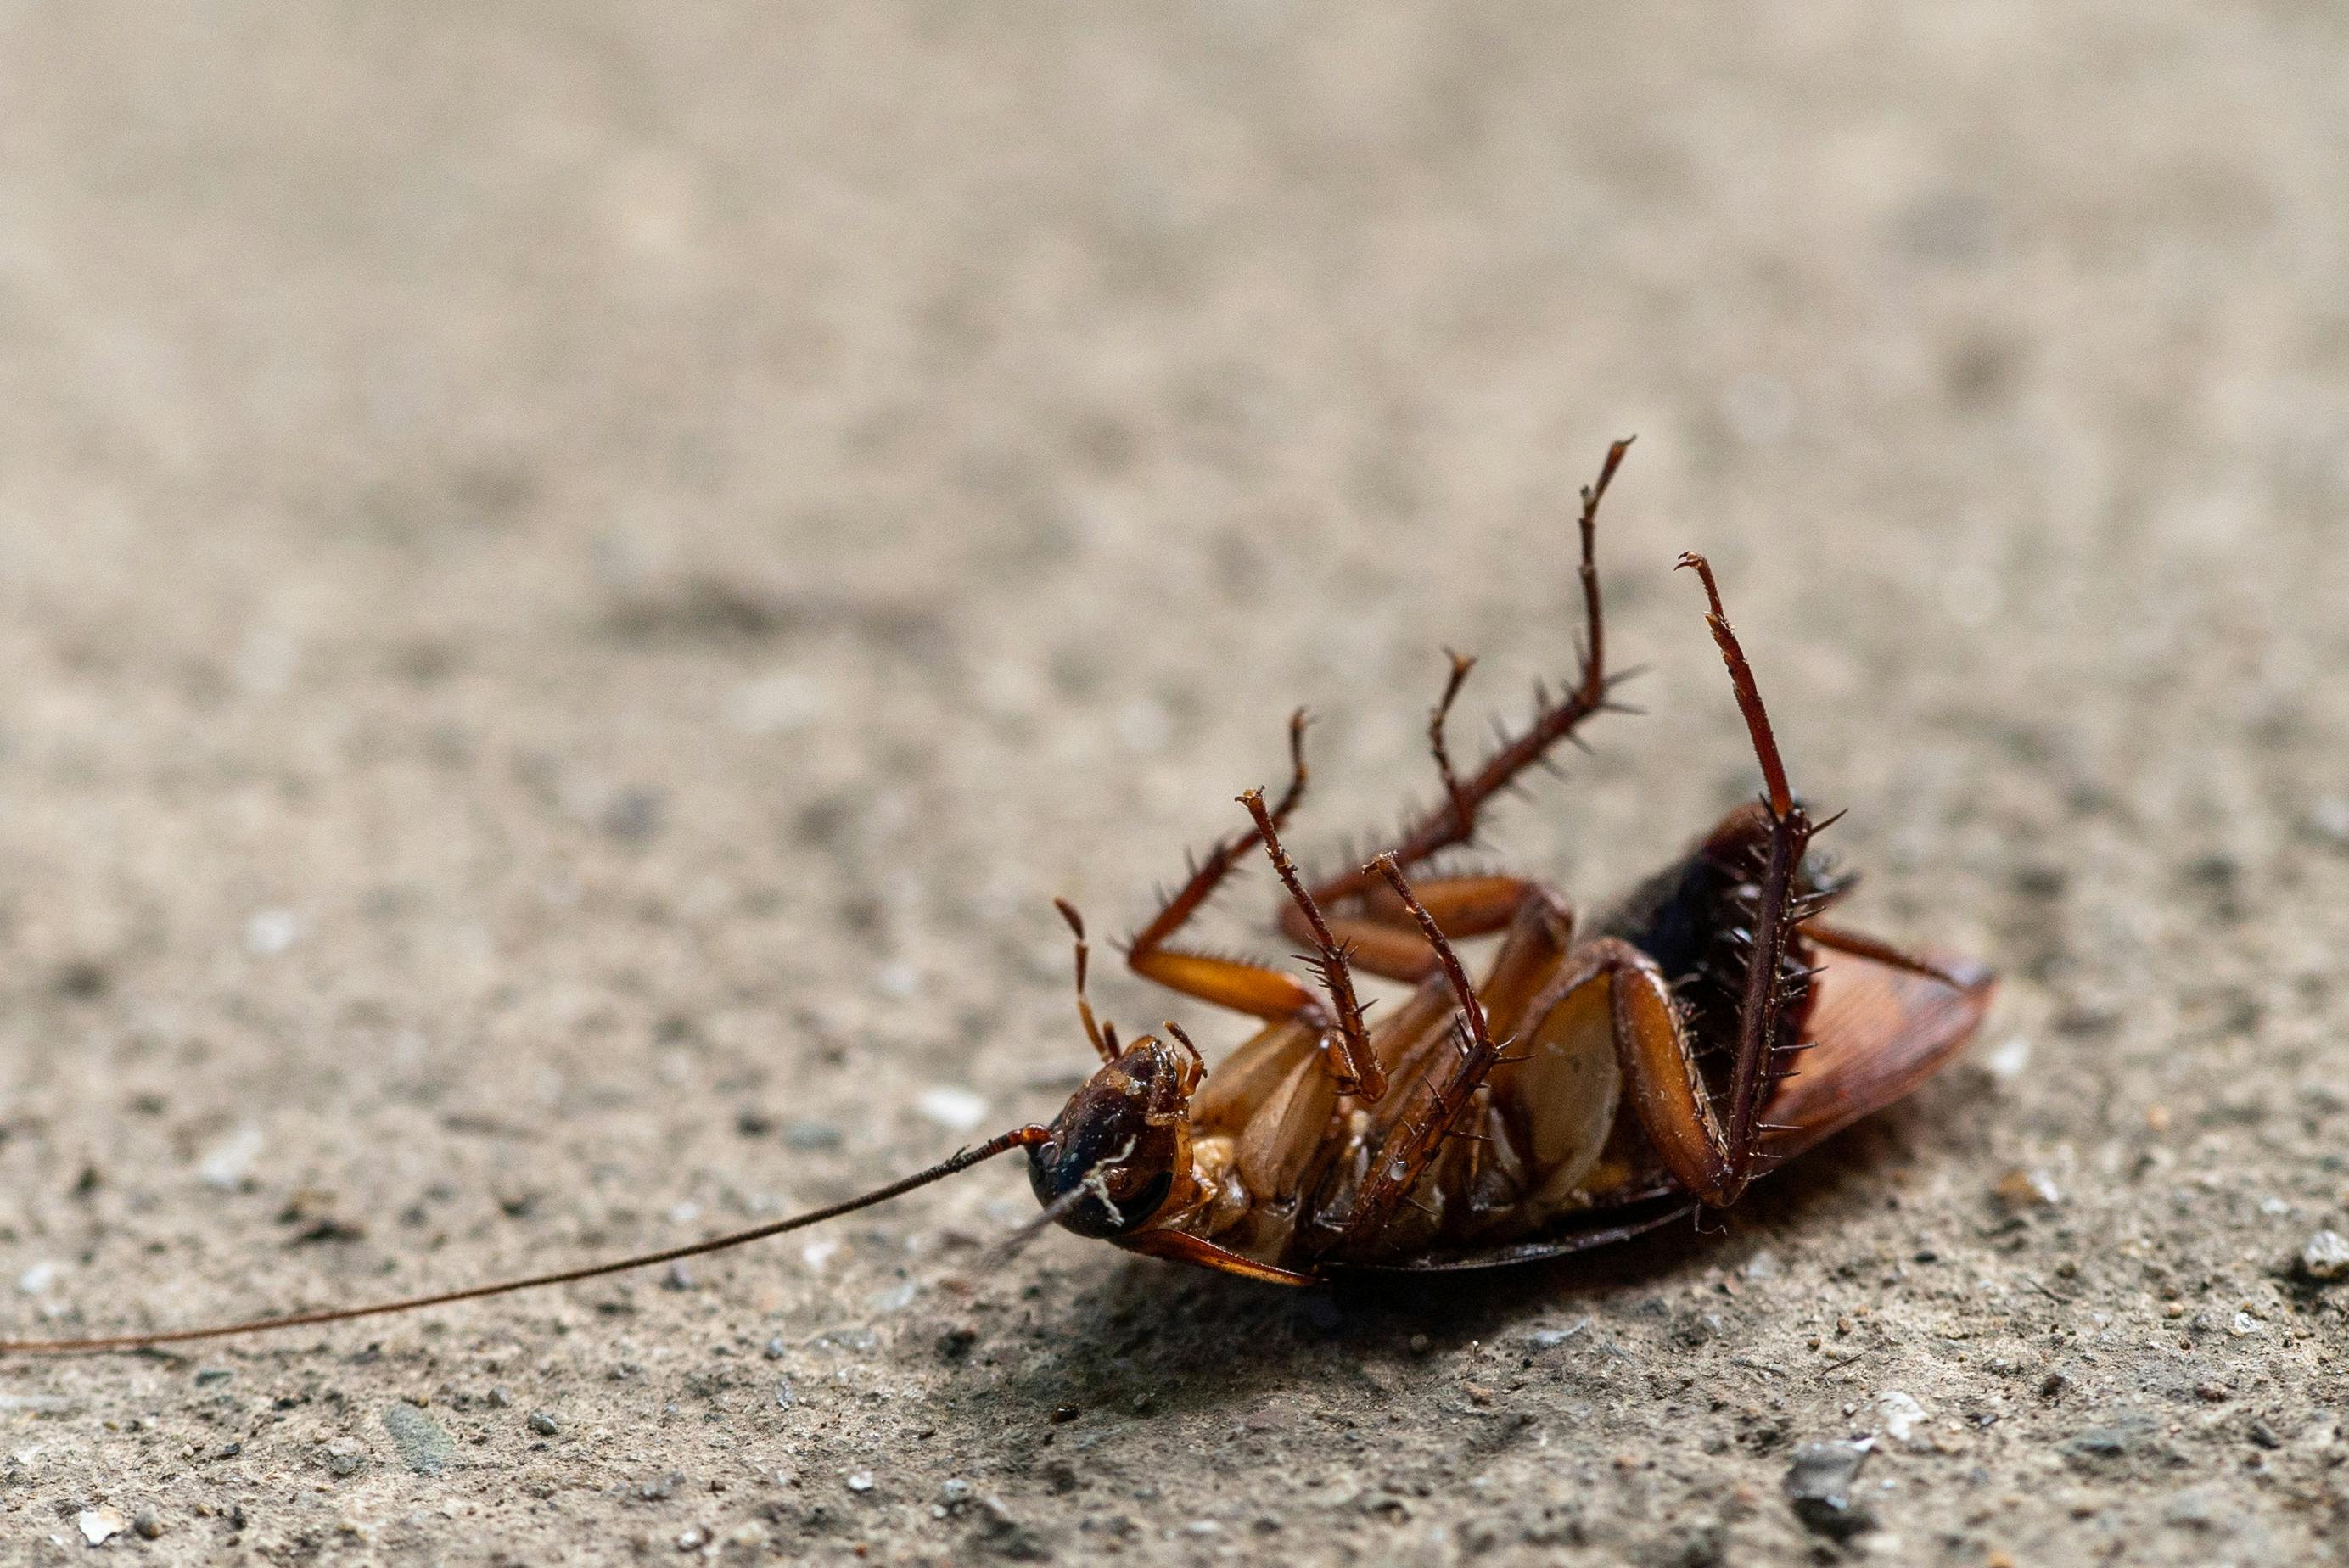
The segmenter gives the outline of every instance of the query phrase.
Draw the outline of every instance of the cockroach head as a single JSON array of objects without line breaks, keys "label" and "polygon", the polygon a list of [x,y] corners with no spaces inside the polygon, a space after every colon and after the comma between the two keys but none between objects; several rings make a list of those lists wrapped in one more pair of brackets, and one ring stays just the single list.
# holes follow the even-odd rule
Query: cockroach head
[{"label": "cockroach head", "polygon": [[1164,1209],[1179,1183],[1186,1187],[1190,1158],[1187,1100],[1197,1077],[1194,1061],[1154,1037],[1143,1036],[1091,1078],[1050,1124],[1049,1140],[1029,1148],[1031,1188],[1052,1219],[1078,1234],[1102,1238],[1121,1236],[1140,1228]]}]

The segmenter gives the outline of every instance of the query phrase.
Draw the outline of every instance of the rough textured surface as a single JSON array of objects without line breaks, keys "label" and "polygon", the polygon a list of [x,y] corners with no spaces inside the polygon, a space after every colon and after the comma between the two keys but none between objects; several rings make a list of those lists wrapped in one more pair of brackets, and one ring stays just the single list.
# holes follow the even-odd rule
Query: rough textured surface
[{"label": "rough textured surface", "polygon": [[[1082,1066],[1053,892],[1115,929],[1277,769],[1288,707],[1321,713],[1308,854],[1428,793],[1419,730],[1447,641],[1485,655],[1470,709],[1568,665],[1568,502],[1611,434],[1640,432],[1603,541],[1617,646],[1647,707],[1506,815],[1498,844],[1592,903],[1751,789],[1751,769],[1676,551],[1713,552],[1809,796],[1832,808],[1871,923],[1987,954],[2011,977],[1971,1062],[1754,1194],[1717,1237],[1677,1234],[1576,1265],[1428,1286],[1285,1295],[1052,1238],[976,1280],[973,1262],[1032,1206],[1008,1165],[794,1243],[541,1296],[160,1357],[0,1364],[0,1557],[78,1556],[85,1515],[131,1520],[102,1550],[160,1561],[668,1557],[1189,1562],[2309,1562],[2345,1550],[2349,1287],[2294,1272],[2316,1231],[2349,1229],[2349,628],[2348,24],[2338,5],[1798,4],[1651,14],[1573,8],[372,6],[13,6],[0,30],[0,1210],[12,1326],[53,1333],[168,1324],[450,1284],[672,1240],[855,1190],[1055,1104]],[[1789,1494],[1797,1445],[1872,1439],[1843,1526],[1807,1528]],[[1105,975],[1101,999],[1131,1026],[1174,1012],[1213,1043],[1242,1026]],[[1225,939],[1268,945],[1261,876],[1216,913]]]}]

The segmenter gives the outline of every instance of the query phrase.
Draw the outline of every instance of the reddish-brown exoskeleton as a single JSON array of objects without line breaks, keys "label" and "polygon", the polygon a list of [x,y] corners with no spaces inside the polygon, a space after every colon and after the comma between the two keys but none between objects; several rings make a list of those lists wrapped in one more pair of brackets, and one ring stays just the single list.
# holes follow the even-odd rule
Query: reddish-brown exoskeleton
[{"label": "reddish-brown exoskeleton", "polygon": [[[1255,826],[1218,845],[1128,948],[1133,969],[1181,992],[1263,1018],[1267,1026],[1210,1071],[1179,1027],[1120,1048],[1084,999],[1085,939],[1077,913],[1079,1016],[1105,1064],[1030,1150],[1034,1190],[1062,1225],[1137,1251],[1280,1283],[1309,1284],[1334,1270],[1474,1268],[1557,1255],[1626,1238],[1701,1206],[1727,1207],[1754,1180],[1847,1123],[1907,1094],[1977,1027],[1993,985],[1987,970],[1954,960],[1918,958],[1819,918],[1849,883],[1827,878],[1806,857],[1816,827],[1792,793],[1757,687],[1703,558],[1691,554],[1765,788],[1581,934],[1566,900],[1538,882],[1508,875],[1433,876],[1413,885],[1406,870],[1474,838],[1481,808],[1607,703],[1602,613],[1594,562],[1596,511],[1629,443],[1616,443],[1582,501],[1580,568],[1588,637],[1578,681],[1464,780],[1454,773],[1444,724],[1474,661],[1457,655],[1428,729],[1444,798],[1369,865],[1308,885],[1278,836],[1306,788],[1301,716],[1291,723],[1292,779],[1277,805],[1242,795]],[[1281,928],[1312,948],[1321,995],[1283,972],[1169,945],[1241,856],[1261,846],[1288,894]],[[1418,985],[1411,998],[1371,1026],[1350,982],[1355,969]],[[1480,985],[1471,983],[1451,940],[1498,933],[1503,940]]]},{"label": "reddish-brown exoskeleton", "polygon": [[[1411,870],[1474,838],[1482,809],[1609,702],[1602,612],[1594,556],[1597,509],[1630,444],[1616,442],[1581,501],[1579,572],[1588,637],[1578,680],[1465,779],[1454,772],[1444,726],[1474,661],[1456,656],[1428,728],[1444,799],[1368,865],[1309,884],[1278,838],[1306,789],[1302,715],[1290,721],[1291,779],[1276,805],[1241,795],[1254,825],[1219,843],[1127,948],[1134,972],[1189,995],[1261,1018],[1265,1026],[1211,1070],[1180,1026],[1123,1045],[1090,1006],[1084,925],[1066,902],[1058,906],[1076,935],[1077,1010],[1102,1065],[1049,1126],[1019,1127],[914,1175],[824,1210],[645,1255],[418,1297],[191,1329],[74,1340],[0,1341],[0,1351],[121,1348],[371,1315],[593,1277],[740,1245],[872,1205],[1021,1147],[1047,1220],[1132,1250],[1276,1283],[1310,1284],[1343,1269],[1468,1269],[1561,1255],[1627,1238],[1701,1207],[1733,1204],[1752,1181],[1837,1130],[1907,1094],[1951,1056],[1980,1023],[1994,982],[1983,967],[1943,956],[1919,957],[1821,919],[1849,883],[1826,877],[1807,856],[1816,825],[1793,795],[1757,687],[1704,559],[1684,554],[1707,595],[1708,617],[1759,763],[1764,789],[1581,934],[1565,899],[1535,880],[1498,874],[1410,876]],[[1261,848],[1288,893],[1280,927],[1312,948],[1319,991],[1279,969],[1178,949],[1172,942],[1243,856]],[[1370,1024],[1351,982],[1355,969],[1417,985],[1409,999]],[[1452,942],[1493,934],[1501,940],[1481,984],[1473,984]]]}]

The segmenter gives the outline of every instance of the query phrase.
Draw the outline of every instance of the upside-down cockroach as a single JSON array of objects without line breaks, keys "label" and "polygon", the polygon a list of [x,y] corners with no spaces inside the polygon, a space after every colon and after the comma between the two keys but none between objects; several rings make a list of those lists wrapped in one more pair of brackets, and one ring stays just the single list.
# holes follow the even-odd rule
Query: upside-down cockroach
[{"label": "upside-down cockroach", "polygon": [[[791,1218],[647,1254],[409,1299],[262,1317],[225,1326],[77,1339],[0,1341],[0,1350],[53,1352],[136,1347],[391,1313],[599,1276],[737,1246],[864,1209],[1020,1148],[1047,1222],[1142,1253],[1287,1285],[1317,1284],[1341,1271],[1471,1269],[1558,1256],[1625,1239],[1694,1211],[1733,1204],[1753,1181],[1846,1125],[1905,1096],[1947,1060],[1980,1024],[1994,982],[1986,968],[1944,956],[1917,956],[1822,918],[1847,887],[1809,856],[1816,823],[1794,796],[1757,686],[1704,558],[1689,553],[1764,787],[1582,934],[1566,900],[1537,880],[1501,874],[1409,876],[1442,852],[1473,841],[1483,809],[1610,701],[1595,548],[1597,510],[1630,445],[1622,441],[1581,494],[1579,575],[1587,634],[1577,680],[1465,779],[1454,771],[1444,725],[1474,661],[1456,655],[1428,726],[1442,799],[1367,865],[1309,883],[1279,839],[1307,788],[1303,715],[1289,725],[1290,780],[1274,805],[1254,789],[1239,797],[1252,825],[1218,843],[1126,948],[1131,969],[1179,993],[1261,1019],[1264,1026],[1212,1069],[1180,1026],[1123,1044],[1088,1001],[1085,926],[1065,901],[1058,906],[1075,935],[1076,1011],[1102,1066],[1048,1125],[1025,1125],[858,1197]],[[1279,927],[1310,949],[1319,991],[1278,968],[1185,950],[1174,941],[1245,854],[1262,850],[1288,895]],[[1417,986],[1373,1025],[1353,986],[1356,969]],[[1494,934],[1501,942],[1480,985],[1472,981],[1452,943]]]}]

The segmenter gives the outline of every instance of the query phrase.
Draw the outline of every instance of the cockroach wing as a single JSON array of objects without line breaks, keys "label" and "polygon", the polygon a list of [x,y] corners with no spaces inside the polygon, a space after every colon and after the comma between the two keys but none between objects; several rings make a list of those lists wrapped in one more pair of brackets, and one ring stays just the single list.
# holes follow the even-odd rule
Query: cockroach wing
[{"label": "cockroach wing", "polygon": [[1779,1086],[1761,1119],[1794,1129],[1773,1136],[1765,1147],[1774,1157],[1789,1157],[1913,1091],[1966,1042],[1984,1016],[1996,981],[1982,965],[1935,954],[1928,959],[1960,984],[1954,988],[1940,980],[1856,954],[1826,951],[1808,1025],[1812,1047],[1796,1057],[1795,1074]]}]

